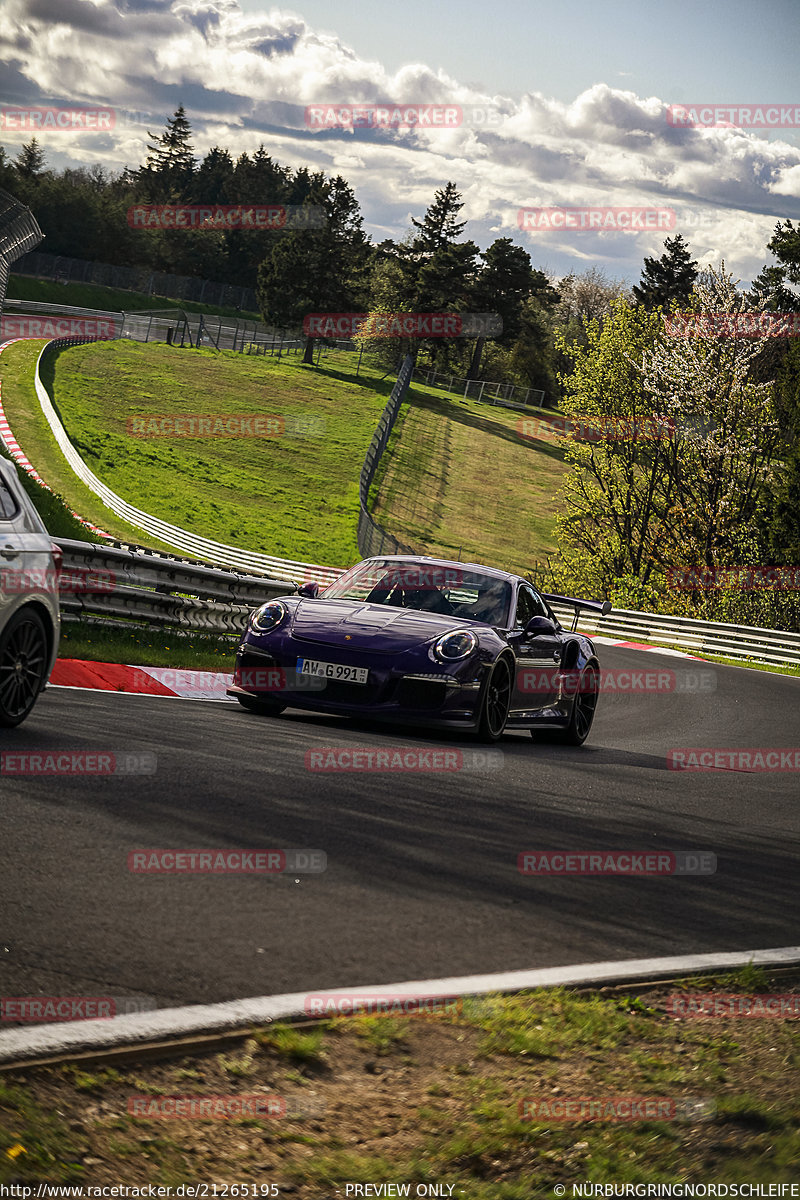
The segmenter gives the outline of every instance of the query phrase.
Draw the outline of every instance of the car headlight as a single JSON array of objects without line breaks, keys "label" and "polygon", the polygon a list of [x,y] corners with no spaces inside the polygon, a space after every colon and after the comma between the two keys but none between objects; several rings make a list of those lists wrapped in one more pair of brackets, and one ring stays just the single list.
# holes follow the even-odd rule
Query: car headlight
[{"label": "car headlight", "polygon": [[270,632],[278,627],[287,615],[287,609],[281,601],[269,601],[253,612],[249,620],[249,627],[257,632],[262,633]]},{"label": "car headlight", "polygon": [[465,658],[476,649],[478,642],[476,635],[470,630],[453,630],[440,637],[433,647],[435,656],[445,662],[457,661]]}]

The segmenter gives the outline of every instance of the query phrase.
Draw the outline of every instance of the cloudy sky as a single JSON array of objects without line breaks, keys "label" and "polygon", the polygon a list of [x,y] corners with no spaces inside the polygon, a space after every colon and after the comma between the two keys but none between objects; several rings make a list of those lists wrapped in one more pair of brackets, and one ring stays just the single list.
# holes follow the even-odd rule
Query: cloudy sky
[{"label": "cloudy sky", "polygon": [[[570,0],[439,0],[414,0],[338,6],[327,0],[299,0],[292,8],[269,7],[264,0],[0,0],[0,107],[102,105],[115,109],[116,127],[108,132],[44,132],[40,137],[51,166],[101,163],[113,171],[143,161],[148,128],[156,132],[181,102],[191,119],[197,153],[219,144],[235,154],[265,145],[274,158],[295,167],[305,164],[345,176],[356,190],[372,238],[401,237],[446,180],[454,180],[464,196],[469,235],[483,248],[498,236],[510,236],[529,250],[535,265],[559,274],[595,265],[625,280],[638,281],[643,255],[660,252],[665,227],[635,232],[577,228],[523,231],[517,226],[520,207],[642,208],[669,211],[700,262],[724,260],[746,282],[770,259],[764,247],[777,220],[800,217],[800,86],[796,52],[800,39],[800,0]],[[459,111],[458,124],[445,128],[310,128],[307,108],[335,106],[443,105]],[[670,105],[779,109],[778,127],[679,127],[669,122]],[[5,127],[0,140],[11,157],[31,135]]]}]

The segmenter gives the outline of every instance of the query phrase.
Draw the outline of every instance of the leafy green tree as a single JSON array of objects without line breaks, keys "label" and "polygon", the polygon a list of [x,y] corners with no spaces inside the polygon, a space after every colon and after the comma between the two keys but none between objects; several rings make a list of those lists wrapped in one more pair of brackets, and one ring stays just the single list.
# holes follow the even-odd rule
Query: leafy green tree
[{"label": "leafy green tree", "polygon": [[659,259],[644,257],[644,268],[639,285],[633,287],[633,293],[636,301],[648,309],[660,307],[666,311],[675,305],[682,307],[688,304],[697,276],[697,263],[691,259],[691,253],[681,234],[673,238],[667,238],[664,243],[665,252]]},{"label": "leafy green tree", "polygon": [[[714,333],[674,338],[664,334],[645,358],[642,375],[657,412],[673,423],[675,434],[658,442],[664,475],[662,488],[664,497],[659,554],[661,561],[712,568],[734,564],[741,532],[751,526],[766,493],[772,464],[780,445],[780,432],[771,384],[757,380],[752,369],[767,338],[720,336]],[[696,312],[743,314],[754,311],[746,293],[741,291],[722,263],[720,271],[710,268],[698,284],[691,304]]]},{"label": "leafy green tree", "polygon": [[775,385],[775,403],[782,434],[781,460],[776,464],[772,491],[764,513],[764,537],[771,559],[777,564],[800,565],[800,343],[794,338],[779,370]]},{"label": "leafy green tree", "polygon": [[640,364],[659,336],[662,326],[660,316],[621,298],[612,302],[611,311],[602,325],[595,317],[586,324],[586,344],[569,343],[560,334],[558,348],[572,364],[572,370],[563,380],[565,393],[561,408],[563,415],[574,423],[580,435],[587,430],[609,435],[605,440],[577,439],[566,442],[565,460],[572,468],[561,490],[562,512],[555,523],[560,557],[565,568],[593,593],[607,592],[621,576],[648,577],[656,557],[660,531],[656,499],[661,471],[656,441],[625,436],[654,418],[652,400],[644,385]]},{"label": "leafy green tree", "polygon": [[[564,511],[557,523],[562,560],[595,588],[612,588],[621,580],[634,578],[646,584],[671,568],[728,566],[735,563],[745,530],[751,530],[764,498],[780,437],[769,384],[754,381],[750,368],[764,339],[724,337],[702,332],[693,337],[670,337],[659,313],[618,300],[604,326],[590,322],[587,347],[565,348],[575,359],[575,369],[565,382],[564,413],[578,423],[595,420],[599,437],[568,442],[566,458],[575,468],[564,483]],[[691,302],[696,312],[750,312],[747,297],[723,268],[699,283]]]}]

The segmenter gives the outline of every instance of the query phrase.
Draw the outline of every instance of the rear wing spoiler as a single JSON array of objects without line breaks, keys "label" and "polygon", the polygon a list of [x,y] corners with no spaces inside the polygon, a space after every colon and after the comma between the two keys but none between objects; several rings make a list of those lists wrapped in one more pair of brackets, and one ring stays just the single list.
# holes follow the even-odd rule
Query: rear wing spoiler
[{"label": "rear wing spoiler", "polygon": [[607,615],[613,609],[610,600],[597,601],[573,598],[555,594],[540,593],[547,602],[572,606],[575,611],[571,632],[576,632],[581,609],[597,613],[601,616]]}]

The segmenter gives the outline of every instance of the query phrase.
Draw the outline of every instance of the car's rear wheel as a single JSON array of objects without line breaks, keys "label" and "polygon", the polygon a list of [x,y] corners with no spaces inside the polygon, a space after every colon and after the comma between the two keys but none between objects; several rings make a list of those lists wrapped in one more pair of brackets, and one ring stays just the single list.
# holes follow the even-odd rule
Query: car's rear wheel
[{"label": "car's rear wheel", "polygon": [[287,706],[274,700],[249,697],[237,696],[236,698],[241,706],[251,713],[266,716],[277,716],[281,714]]},{"label": "car's rear wheel", "polygon": [[47,633],[43,621],[33,609],[24,609],[12,618],[0,637],[0,726],[11,727],[19,725],[30,713],[45,682],[49,658]]},{"label": "car's rear wheel", "polygon": [[502,736],[508,717],[511,702],[512,686],[512,673],[506,658],[500,658],[495,663],[487,680],[483,694],[478,733],[482,742],[492,743],[498,741]]},{"label": "car's rear wheel", "polygon": [[579,676],[571,711],[569,723],[564,730],[541,732],[535,729],[531,730],[532,736],[536,739],[575,746],[583,745],[591,730],[595,714],[599,692],[599,675],[595,665],[589,665]]}]

